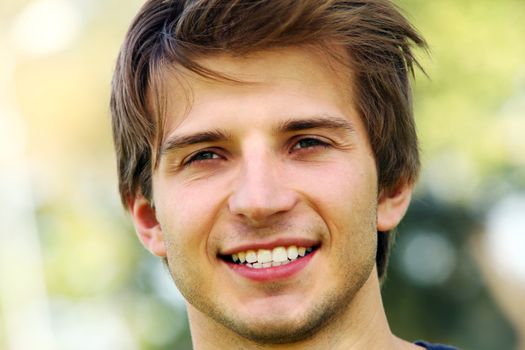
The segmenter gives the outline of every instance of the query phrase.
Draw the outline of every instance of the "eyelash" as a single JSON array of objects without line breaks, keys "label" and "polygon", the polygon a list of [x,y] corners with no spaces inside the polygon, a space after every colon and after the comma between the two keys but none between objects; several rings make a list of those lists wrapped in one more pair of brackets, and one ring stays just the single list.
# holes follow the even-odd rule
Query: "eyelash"
[{"label": "eyelash", "polygon": [[[324,148],[329,147],[329,143],[322,140],[318,138],[312,137],[303,137],[295,141],[289,152],[290,154],[294,151],[301,151],[310,149],[320,147]],[[217,160],[223,158],[218,153],[212,150],[201,150],[190,156],[183,162],[182,166],[185,167],[189,166],[195,163],[204,162],[213,160]],[[307,146],[298,147],[301,142],[308,142]]]},{"label": "eyelash", "polygon": [[[192,155],[188,157],[188,159],[183,162],[183,167],[185,167],[195,163],[207,161],[220,159],[222,157],[212,150],[201,150]],[[204,155],[211,155],[211,157],[207,156]]]},{"label": "eyelash", "polygon": [[[315,137],[305,137],[301,138],[296,141],[291,149],[291,151],[296,150],[302,150],[320,147],[324,148],[329,147],[329,143]],[[302,142],[305,142],[306,140],[309,144],[307,146],[298,148],[297,146]],[[314,144],[312,146],[312,140]]]}]

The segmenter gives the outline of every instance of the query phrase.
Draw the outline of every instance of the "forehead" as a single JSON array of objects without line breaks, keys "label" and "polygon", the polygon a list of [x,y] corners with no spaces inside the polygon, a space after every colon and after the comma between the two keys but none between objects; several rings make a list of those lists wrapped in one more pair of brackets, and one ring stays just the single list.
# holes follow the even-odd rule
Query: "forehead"
[{"label": "forehead", "polygon": [[[228,54],[210,56],[196,61],[199,65],[227,79],[205,77],[176,65],[166,70],[162,81],[165,109],[163,114],[164,138],[175,130],[185,129],[190,124],[209,123],[211,115],[217,120],[226,115],[236,114],[238,117],[256,114],[278,117],[284,113],[288,117],[310,113],[319,114],[326,114],[331,108],[355,115],[351,70],[332,55],[327,54],[318,49],[296,47],[258,52],[242,56],[236,56]],[[337,51],[338,57],[344,57],[343,53]]]}]

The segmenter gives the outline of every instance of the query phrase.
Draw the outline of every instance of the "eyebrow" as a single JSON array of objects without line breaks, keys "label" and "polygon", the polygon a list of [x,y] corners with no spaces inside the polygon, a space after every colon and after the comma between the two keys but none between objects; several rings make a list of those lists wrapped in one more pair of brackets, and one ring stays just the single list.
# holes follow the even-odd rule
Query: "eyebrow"
[{"label": "eyebrow", "polygon": [[231,138],[229,134],[223,130],[217,129],[213,129],[215,130],[210,130],[188,135],[175,135],[168,137],[166,141],[163,145],[161,150],[161,154],[165,154],[169,152],[174,150],[184,148],[193,145],[203,143],[215,142],[227,140]]},{"label": "eyebrow", "polygon": [[[334,116],[323,115],[319,116],[309,117],[302,119],[293,119],[285,120],[276,127],[274,133],[285,133],[294,132],[311,129],[342,129],[355,134],[355,129],[352,123],[345,118]],[[193,145],[203,143],[209,143],[223,141],[231,139],[231,135],[226,131],[219,129],[215,129],[188,135],[173,135],[167,138],[166,142],[162,145],[161,154],[163,155],[172,151]]]},{"label": "eyebrow", "polygon": [[275,131],[283,133],[289,132],[293,132],[310,129],[343,129],[351,133],[355,133],[355,128],[352,122],[347,119],[343,117],[334,116],[326,115],[322,115],[318,116],[310,117],[303,119],[290,119],[283,122],[277,127]]}]

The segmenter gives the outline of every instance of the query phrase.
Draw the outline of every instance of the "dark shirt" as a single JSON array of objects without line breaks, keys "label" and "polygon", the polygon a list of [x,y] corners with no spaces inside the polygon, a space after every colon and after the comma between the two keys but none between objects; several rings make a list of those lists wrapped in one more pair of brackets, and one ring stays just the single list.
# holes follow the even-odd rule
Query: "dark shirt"
[{"label": "dark shirt", "polygon": [[455,348],[450,346],[439,344],[433,344],[423,341],[418,341],[414,344],[425,347],[428,350],[458,350]]}]

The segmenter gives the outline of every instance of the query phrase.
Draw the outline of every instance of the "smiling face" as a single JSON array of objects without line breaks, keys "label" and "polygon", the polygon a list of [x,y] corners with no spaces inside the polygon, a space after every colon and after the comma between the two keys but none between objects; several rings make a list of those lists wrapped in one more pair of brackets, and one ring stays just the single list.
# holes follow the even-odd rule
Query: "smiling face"
[{"label": "smiling face", "polygon": [[[368,302],[369,293],[362,293],[377,278],[374,269],[378,226],[391,226],[391,205],[379,203],[375,162],[364,127],[354,105],[347,71],[323,55],[300,49],[288,49],[254,54],[248,57],[221,56],[200,60],[205,66],[243,81],[238,83],[209,80],[187,72],[169,76],[168,118],[166,134],[159,165],[153,176],[154,212],[140,195],[129,204],[141,240],[155,255],[166,256],[174,281],[189,303],[190,322],[192,326],[210,330],[214,327],[224,327],[236,335],[262,343],[287,343],[307,338],[316,332],[340,321],[363,317],[362,306]],[[396,224],[402,213],[394,218]]]}]

